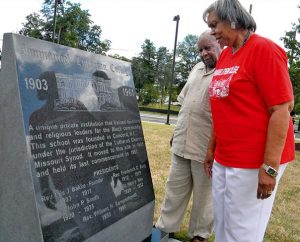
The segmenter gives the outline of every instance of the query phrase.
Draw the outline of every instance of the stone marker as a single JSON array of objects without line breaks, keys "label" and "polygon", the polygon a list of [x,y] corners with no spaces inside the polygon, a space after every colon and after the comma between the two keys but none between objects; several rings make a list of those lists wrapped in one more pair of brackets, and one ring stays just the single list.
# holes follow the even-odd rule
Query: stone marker
[{"label": "stone marker", "polygon": [[133,81],[130,63],[35,39],[9,33],[4,35],[2,57],[2,64],[0,84],[0,208],[0,241],[7,242],[49,241],[128,242],[140,242],[150,235],[152,230],[154,207],[154,193]]}]

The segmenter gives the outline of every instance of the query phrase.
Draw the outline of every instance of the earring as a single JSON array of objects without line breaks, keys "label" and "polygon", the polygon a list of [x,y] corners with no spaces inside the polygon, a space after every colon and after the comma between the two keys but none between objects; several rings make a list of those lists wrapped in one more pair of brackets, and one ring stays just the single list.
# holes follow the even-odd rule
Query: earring
[{"label": "earring", "polygon": [[232,21],[231,24],[231,29],[236,29],[236,22]]}]

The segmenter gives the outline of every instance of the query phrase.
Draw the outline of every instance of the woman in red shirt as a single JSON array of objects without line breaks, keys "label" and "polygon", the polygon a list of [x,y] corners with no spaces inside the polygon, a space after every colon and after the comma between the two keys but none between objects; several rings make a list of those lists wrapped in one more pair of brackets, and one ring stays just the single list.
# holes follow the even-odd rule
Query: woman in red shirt
[{"label": "woman in red shirt", "polygon": [[212,176],[216,242],[262,242],[270,216],[278,183],[287,163],[295,159],[295,150],[292,121],[290,115],[293,108],[293,92],[288,70],[286,53],[282,48],[270,40],[255,34],[256,24],[253,18],[237,0],[217,0],[204,11],[203,18],[210,28],[221,46],[228,46],[222,52],[216,67],[215,73],[209,89],[213,122],[213,132],[204,167],[207,175]]}]

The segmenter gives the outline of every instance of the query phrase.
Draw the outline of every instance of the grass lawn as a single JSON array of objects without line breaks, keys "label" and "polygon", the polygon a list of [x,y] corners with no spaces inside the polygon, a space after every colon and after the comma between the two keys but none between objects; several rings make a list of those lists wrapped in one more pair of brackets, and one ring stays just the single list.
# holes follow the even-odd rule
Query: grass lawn
[{"label": "grass lawn", "polygon": [[[297,160],[288,166],[281,180],[278,190],[271,218],[265,236],[264,242],[300,242],[300,211],[299,207],[300,203],[300,153],[298,150],[297,155]],[[166,181],[170,165],[170,150],[169,141],[172,135],[175,126],[170,125],[150,123],[142,122],[143,128],[152,177],[155,194],[155,206],[154,223],[155,223],[159,215],[160,208],[164,194]],[[186,216],[181,227],[180,231],[175,234],[178,239],[182,241],[189,241],[187,234],[187,229],[190,212],[190,204]],[[209,240],[212,242],[213,238]]]}]

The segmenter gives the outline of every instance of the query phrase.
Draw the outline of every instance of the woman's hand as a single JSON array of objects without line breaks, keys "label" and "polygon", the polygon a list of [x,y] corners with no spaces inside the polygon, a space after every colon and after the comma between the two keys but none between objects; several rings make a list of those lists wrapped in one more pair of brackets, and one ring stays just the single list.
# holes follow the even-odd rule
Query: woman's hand
[{"label": "woman's hand", "polygon": [[276,178],[271,176],[267,174],[263,168],[261,168],[259,169],[258,180],[257,199],[262,199],[262,200],[270,197],[275,188],[276,184]]}]

